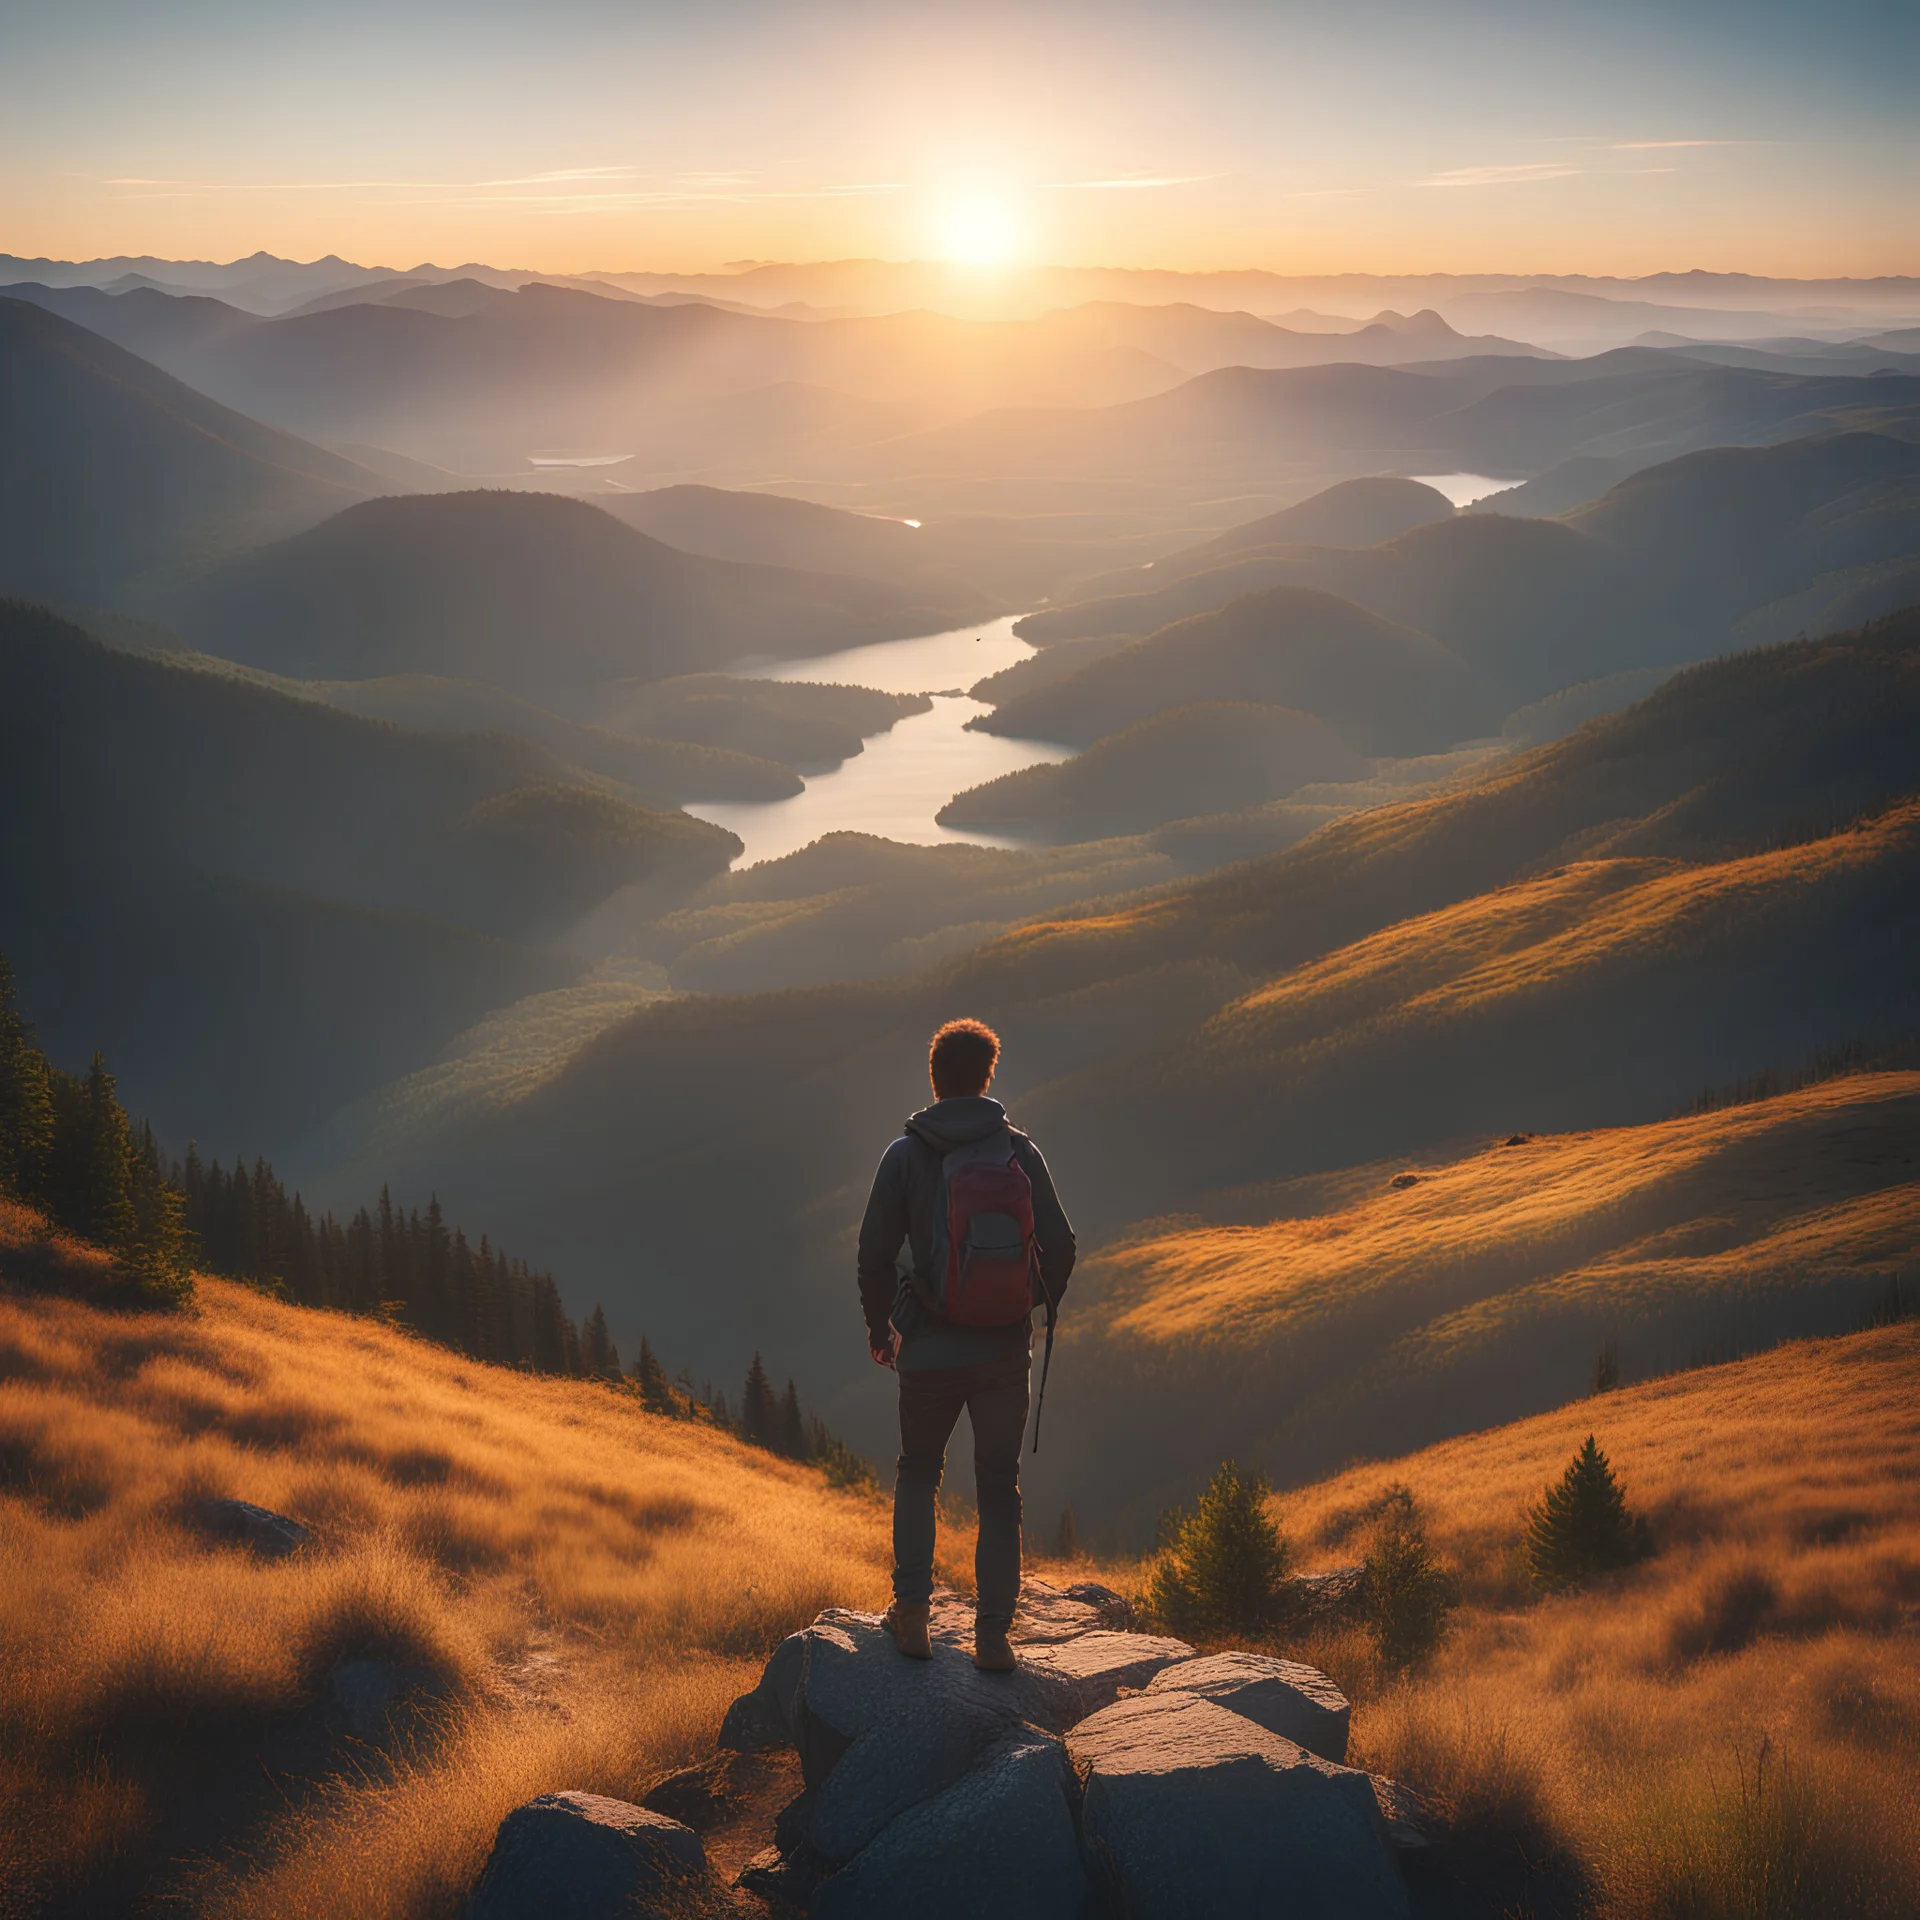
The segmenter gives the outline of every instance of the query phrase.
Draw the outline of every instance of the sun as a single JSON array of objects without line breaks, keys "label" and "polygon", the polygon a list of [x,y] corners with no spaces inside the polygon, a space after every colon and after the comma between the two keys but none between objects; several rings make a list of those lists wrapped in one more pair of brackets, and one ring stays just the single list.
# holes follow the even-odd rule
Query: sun
[{"label": "sun", "polygon": [[1007,264],[1017,256],[1023,235],[1015,211],[1003,197],[983,191],[954,197],[941,210],[938,231],[940,257],[973,266],[998,266]]}]

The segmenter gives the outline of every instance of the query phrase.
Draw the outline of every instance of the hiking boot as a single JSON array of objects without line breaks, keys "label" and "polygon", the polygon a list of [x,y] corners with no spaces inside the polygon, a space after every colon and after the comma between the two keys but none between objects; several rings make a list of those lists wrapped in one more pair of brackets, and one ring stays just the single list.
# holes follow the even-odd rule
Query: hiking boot
[{"label": "hiking boot", "polygon": [[931,1659],[932,1652],[929,1635],[929,1607],[927,1603],[906,1603],[896,1599],[887,1610],[883,1623],[901,1653],[908,1658],[925,1661]]},{"label": "hiking boot", "polygon": [[1017,1662],[1006,1628],[988,1623],[977,1623],[975,1636],[974,1665],[983,1672],[1009,1673],[1015,1670]]}]

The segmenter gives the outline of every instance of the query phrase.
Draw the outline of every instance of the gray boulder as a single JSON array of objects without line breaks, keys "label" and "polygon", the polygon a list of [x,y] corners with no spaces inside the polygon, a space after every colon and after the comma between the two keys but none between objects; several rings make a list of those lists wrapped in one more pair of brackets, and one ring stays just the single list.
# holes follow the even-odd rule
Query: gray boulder
[{"label": "gray boulder", "polygon": [[1115,1702],[1122,1690],[1146,1687],[1164,1671],[1193,1662],[1194,1649],[1182,1640],[1095,1629],[1053,1643],[1020,1647],[1020,1659],[1031,1673],[1057,1679],[1072,1689],[1073,1703],[1071,1724]]},{"label": "gray boulder", "polygon": [[698,1911],[713,1889],[700,1837],[677,1822],[629,1803],[582,1792],[545,1794],[511,1811],[499,1826],[492,1852],[468,1910],[468,1920],[628,1920]]},{"label": "gray boulder", "polygon": [[1145,1688],[1150,1695],[1177,1691],[1200,1696],[1230,1710],[1336,1764],[1346,1760],[1351,1704],[1325,1673],[1304,1664],[1250,1652],[1233,1651],[1186,1661],[1161,1669]]},{"label": "gray boulder", "polygon": [[1060,1741],[1031,1731],[1015,1734],[981,1755],[976,1766],[943,1791],[898,1816],[846,1865],[820,1886],[808,1911],[813,1920],[981,1920],[1076,1920],[1091,1904],[1091,1889],[1081,1861],[1069,1796],[1071,1777]]},{"label": "gray boulder", "polygon": [[943,1637],[935,1640],[932,1661],[902,1659],[876,1616],[831,1609],[782,1644],[769,1663],[760,1688],[781,1716],[811,1795],[805,1839],[834,1863],[849,1860],[898,1814],[956,1782],[983,1754],[1027,1721],[1057,1731],[1077,1717],[1078,1691],[1072,1679],[1021,1669],[1010,1675],[980,1674],[966,1652]]},{"label": "gray boulder", "polygon": [[1293,1578],[1286,1583],[1289,1596],[1303,1624],[1338,1625],[1364,1622],[1372,1604],[1371,1574],[1365,1565],[1357,1564]]},{"label": "gray boulder", "polygon": [[1169,1690],[1122,1699],[1070,1731],[1066,1746],[1082,1785],[1081,1825],[1086,1854],[1110,1901],[1133,1920],[1406,1920],[1408,1898],[1388,1853],[1372,1783],[1365,1773],[1336,1765],[1197,1694]]},{"label": "gray boulder", "polygon": [[263,1559],[283,1558],[310,1542],[311,1531],[292,1519],[245,1501],[228,1498],[205,1498],[196,1503],[195,1517],[204,1532],[226,1543],[242,1546]]}]

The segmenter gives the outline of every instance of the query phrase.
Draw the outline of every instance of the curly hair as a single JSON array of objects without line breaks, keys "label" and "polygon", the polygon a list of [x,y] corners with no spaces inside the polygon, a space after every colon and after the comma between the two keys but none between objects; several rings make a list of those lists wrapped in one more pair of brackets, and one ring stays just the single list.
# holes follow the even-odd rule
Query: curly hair
[{"label": "curly hair", "polygon": [[931,1039],[928,1061],[930,1078],[936,1098],[982,1094],[991,1082],[1000,1051],[1000,1037],[989,1027],[976,1019],[956,1019],[941,1026]]}]

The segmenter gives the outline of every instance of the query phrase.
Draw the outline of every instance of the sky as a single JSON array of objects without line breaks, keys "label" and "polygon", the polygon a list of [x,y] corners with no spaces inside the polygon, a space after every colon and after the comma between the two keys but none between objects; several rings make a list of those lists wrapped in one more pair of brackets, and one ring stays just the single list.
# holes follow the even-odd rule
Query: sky
[{"label": "sky", "polygon": [[0,0],[0,250],[31,257],[327,255],[395,267],[474,260],[547,272],[709,269],[745,259],[927,258],[1278,271],[1636,273],[1693,268],[1820,277],[1920,272],[1920,0],[1472,0],[1048,4],[595,0]]}]

